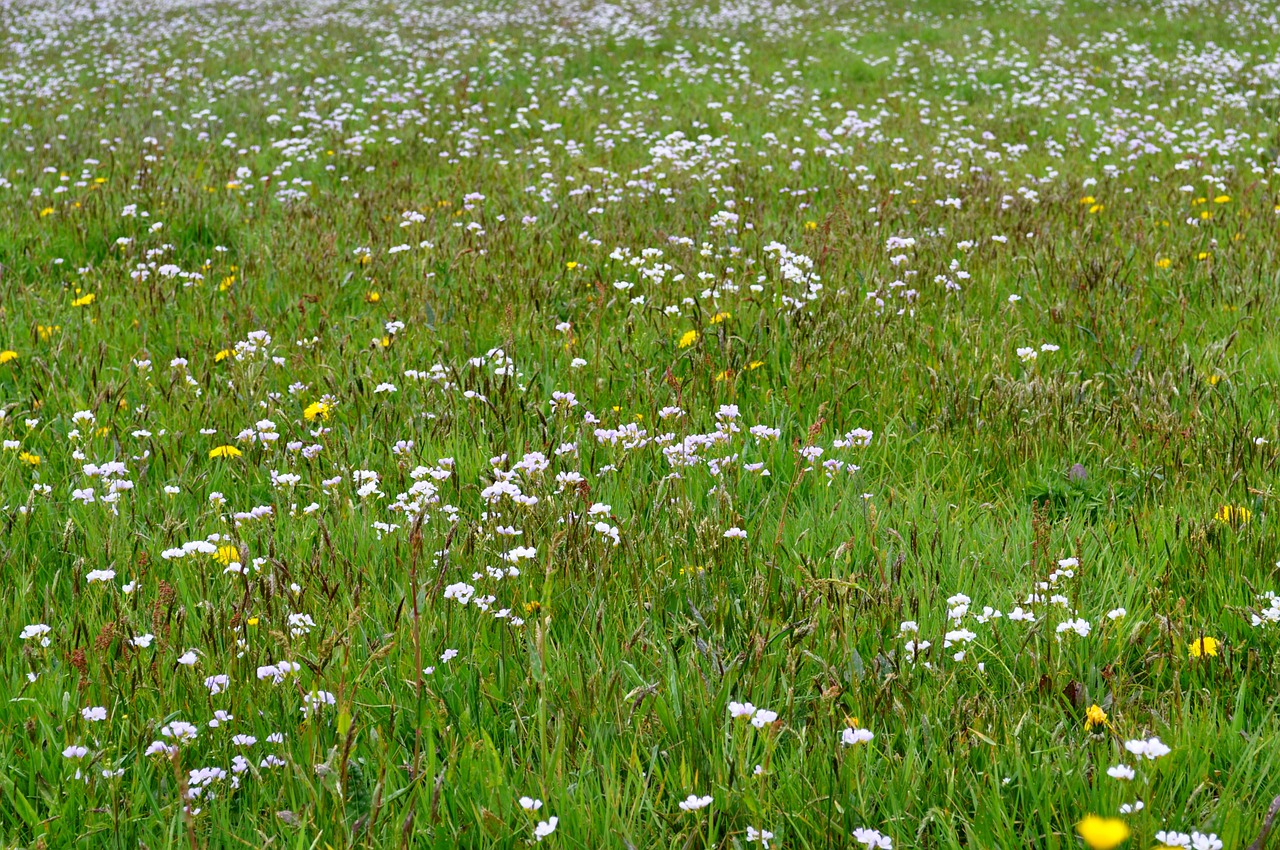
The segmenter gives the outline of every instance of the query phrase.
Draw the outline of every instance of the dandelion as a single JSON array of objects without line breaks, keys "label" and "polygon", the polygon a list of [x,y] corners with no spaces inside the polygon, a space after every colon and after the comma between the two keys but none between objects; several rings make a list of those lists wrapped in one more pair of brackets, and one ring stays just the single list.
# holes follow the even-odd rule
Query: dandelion
[{"label": "dandelion", "polygon": [[1238,527],[1246,524],[1250,522],[1252,518],[1252,511],[1242,506],[1223,505],[1216,513],[1214,519],[1221,523]]},{"label": "dandelion", "polygon": [[242,451],[234,446],[227,445],[223,445],[210,450],[209,454],[209,458],[236,458],[242,456]]},{"label": "dandelion", "polygon": [[1213,657],[1217,656],[1219,652],[1220,642],[1216,639],[1212,637],[1203,636],[1188,645],[1188,653],[1190,658]]},{"label": "dandelion", "polygon": [[1091,730],[1099,726],[1106,726],[1108,717],[1105,711],[1097,704],[1093,704],[1086,710],[1085,726],[1087,730]]},{"label": "dandelion", "polygon": [[328,420],[332,409],[331,405],[324,401],[316,401],[306,407],[303,414],[306,421],[313,421],[318,418],[324,420]]},{"label": "dandelion", "polygon": [[1076,831],[1092,850],[1110,850],[1117,847],[1128,839],[1131,833],[1129,827],[1121,820],[1117,818],[1104,818],[1091,814],[1083,818],[1076,826]]},{"label": "dandelion", "polygon": [[0,352],[0,365],[7,364],[19,358],[19,356],[17,352],[13,350],[4,350]]},{"label": "dandelion", "polygon": [[681,336],[678,344],[681,349],[689,347],[695,343],[699,335],[696,330],[688,330]]},{"label": "dandelion", "polygon": [[71,306],[78,307],[87,306],[95,302],[96,296],[94,293],[89,293],[75,299],[71,302]]}]

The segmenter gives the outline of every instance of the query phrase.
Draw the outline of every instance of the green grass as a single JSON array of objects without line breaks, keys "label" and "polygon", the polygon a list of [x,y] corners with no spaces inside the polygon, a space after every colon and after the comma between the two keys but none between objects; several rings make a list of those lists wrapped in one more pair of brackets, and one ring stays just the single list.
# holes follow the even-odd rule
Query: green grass
[{"label": "green grass", "polygon": [[[7,847],[759,847],[758,829],[783,848],[859,847],[854,831],[874,828],[900,848],[1080,848],[1076,825],[1087,814],[1123,818],[1138,849],[1166,830],[1248,847],[1280,789],[1280,603],[1280,543],[1270,521],[1280,449],[1280,210],[1274,26],[1254,4],[987,3],[570,5],[477,1],[471,4],[214,4],[192,9],[17,5],[0,16],[0,382],[0,842]],[[1155,735],[1171,752],[1142,760],[1124,744]],[[778,716],[757,728],[728,708],[745,701]],[[175,743],[173,722],[196,724],[195,740]],[[874,732],[870,743],[842,746],[848,728]],[[714,798],[697,812],[678,808],[689,794]]]}]

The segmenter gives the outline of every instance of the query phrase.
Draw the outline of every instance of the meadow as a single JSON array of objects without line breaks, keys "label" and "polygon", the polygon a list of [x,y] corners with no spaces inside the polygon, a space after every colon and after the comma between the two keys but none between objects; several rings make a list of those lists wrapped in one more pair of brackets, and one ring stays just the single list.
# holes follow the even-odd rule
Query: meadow
[{"label": "meadow", "polygon": [[1275,5],[1245,0],[299,0],[4,0],[0,24],[0,846],[18,848],[956,848],[1280,849],[1280,541],[1272,524],[1280,448],[1280,24]]}]

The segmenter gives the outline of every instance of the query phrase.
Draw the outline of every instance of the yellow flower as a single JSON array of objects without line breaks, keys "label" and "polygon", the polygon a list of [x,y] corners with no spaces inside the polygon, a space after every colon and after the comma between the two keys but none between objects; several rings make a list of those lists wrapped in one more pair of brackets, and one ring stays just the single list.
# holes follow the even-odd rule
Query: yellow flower
[{"label": "yellow flower", "polygon": [[247,623],[250,626],[256,626],[260,623],[259,617],[254,617],[248,618]]},{"label": "yellow flower", "polygon": [[1173,261],[1169,258],[1165,257],[1158,260],[1156,264],[1158,268],[1162,269],[1166,269],[1170,267]]},{"label": "yellow flower", "polygon": [[78,307],[90,305],[95,301],[96,297],[95,293],[89,293],[73,300],[71,305],[74,307]]},{"label": "yellow flower", "polygon": [[219,351],[215,355],[215,362],[221,362],[234,354],[230,349],[224,349]]},{"label": "yellow flower", "polygon": [[1245,507],[1239,506],[1223,505],[1215,515],[1215,519],[1220,522],[1231,525],[1243,525],[1249,523],[1252,517],[1252,512]]},{"label": "yellow flower", "polygon": [[1202,261],[1207,260],[1210,256],[1209,252],[1198,252],[1197,259]]},{"label": "yellow flower", "polygon": [[759,368],[764,365],[764,361],[760,361],[751,361],[747,367],[749,371],[752,371]]},{"label": "yellow flower", "polygon": [[1224,194],[1218,196],[1213,199],[1215,204],[1223,204],[1228,202],[1231,200],[1230,196]]},{"label": "yellow flower", "polygon": [[232,458],[240,457],[243,453],[238,448],[228,445],[223,445],[210,450],[209,455],[210,459],[223,457]]},{"label": "yellow flower", "polygon": [[1091,205],[1096,203],[1096,199],[1090,195],[1086,195],[1080,199],[1080,204],[1085,205]]},{"label": "yellow flower", "polygon": [[370,303],[378,303],[380,300],[380,294],[376,291],[371,291],[366,294],[366,301]]},{"label": "yellow flower", "polygon": [[1082,819],[1076,826],[1077,832],[1088,846],[1094,850],[1112,850],[1126,841],[1130,836],[1130,830],[1125,822],[1117,818],[1103,818],[1091,814]]},{"label": "yellow flower", "polygon": [[698,332],[695,330],[689,330],[682,335],[679,341],[679,348],[686,348],[694,344],[698,337]]},{"label": "yellow flower", "polygon": [[1204,636],[1193,642],[1188,646],[1189,657],[1193,658],[1208,657],[1214,657],[1218,655],[1220,643],[1218,640],[1212,637]]},{"label": "yellow flower", "polygon": [[37,325],[37,332],[41,341],[47,341],[56,333],[62,329],[60,325],[47,326],[43,325]]},{"label": "yellow flower", "polygon": [[313,421],[318,417],[325,420],[328,420],[332,406],[324,402],[318,401],[308,406],[304,411],[304,418],[308,421]]},{"label": "yellow flower", "polygon": [[41,218],[43,218],[54,213],[54,209],[52,207],[48,207],[41,210],[39,214]]},{"label": "yellow flower", "polygon": [[566,267],[569,271],[575,269],[578,265],[577,261],[569,261],[566,263]]},{"label": "yellow flower", "polygon": [[1106,725],[1108,716],[1097,704],[1093,704],[1086,710],[1085,725],[1086,729],[1092,729],[1098,726]]},{"label": "yellow flower", "polygon": [[1200,216],[1201,220],[1208,220],[1212,218],[1212,213],[1206,210],[1206,211],[1201,212]]},{"label": "yellow flower", "polygon": [[805,230],[809,230],[811,231],[817,229],[817,225],[816,221],[809,220],[805,222],[804,226]]},{"label": "yellow flower", "polygon": [[39,466],[42,461],[41,456],[24,451],[19,453],[19,460],[33,466]]},{"label": "yellow flower", "polygon": [[731,318],[731,313],[726,311],[727,312],[718,312],[711,317],[709,321],[710,324],[717,324],[727,319]]},{"label": "yellow flower", "polygon": [[1095,204],[1089,207],[1088,213],[1095,214],[1102,211],[1106,207],[1102,204]]},{"label": "yellow flower", "polygon": [[228,275],[222,279],[219,285],[219,291],[224,292],[231,288],[235,282],[235,275]]},{"label": "yellow flower", "polygon": [[218,547],[214,556],[216,560],[224,566],[226,566],[233,562],[238,560],[239,554],[238,549],[234,546],[227,545]]},{"label": "yellow flower", "polygon": [[6,364],[18,358],[18,352],[11,350],[0,351],[0,365]]}]

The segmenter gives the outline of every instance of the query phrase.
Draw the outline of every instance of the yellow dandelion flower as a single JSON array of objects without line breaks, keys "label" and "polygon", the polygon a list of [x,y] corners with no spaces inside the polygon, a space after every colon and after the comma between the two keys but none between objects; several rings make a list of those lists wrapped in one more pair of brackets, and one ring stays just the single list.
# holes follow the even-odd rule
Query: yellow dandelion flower
[{"label": "yellow dandelion flower", "polygon": [[726,311],[724,312],[718,312],[711,317],[709,321],[710,324],[717,324],[731,318],[731,313]]},{"label": "yellow dandelion flower", "polygon": [[260,621],[259,617],[255,616],[251,617],[246,621],[249,626],[257,626]]},{"label": "yellow dandelion flower", "polygon": [[764,361],[751,361],[746,368],[750,371],[754,371],[764,365]]},{"label": "yellow dandelion flower", "polygon": [[804,226],[805,230],[813,231],[817,229],[817,222],[811,220],[805,222]]},{"label": "yellow dandelion flower", "polygon": [[1202,252],[1197,253],[1197,259],[1202,261],[1207,260],[1210,256],[1209,252]]},{"label": "yellow dandelion flower", "polygon": [[1222,204],[1230,202],[1231,199],[1230,196],[1224,194],[1216,197],[1213,200],[1215,204]]},{"label": "yellow dandelion flower", "polygon": [[1085,727],[1090,730],[1098,726],[1103,726],[1107,724],[1108,716],[1104,710],[1095,703],[1087,709],[1085,719]]},{"label": "yellow dandelion flower", "polygon": [[233,353],[231,349],[224,349],[217,352],[214,358],[216,362],[221,362],[229,357],[231,357]]},{"label": "yellow dandelion flower", "polygon": [[1112,850],[1126,841],[1130,836],[1130,830],[1125,822],[1117,818],[1104,818],[1090,814],[1081,820],[1076,826],[1076,831],[1092,850]]},{"label": "yellow dandelion flower", "polygon": [[238,560],[239,556],[238,550],[235,546],[225,545],[218,547],[213,557],[222,565],[226,566],[233,562]]},{"label": "yellow dandelion flower", "polygon": [[95,293],[89,293],[75,299],[71,302],[71,306],[76,307],[88,306],[94,302],[96,298]]},{"label": "yellow dandelion flower", "polygon": [[579,264],[575,261],[569,261],[565,263],[568,270],[574,270]]},{"label": "yellow dandelion flower", "polygon": [[1252,517],[1252,512],[1248,509],[1241,506],[1223,505],[1217,512],[1214,518],[1218,521],[1230,525],[1243,525],[1249,523]]},{"label": "yellow dandelion flower", "polygon": [[18,358],[18,352],[11,350],[0,351],[0,365],[6,364]]},{"label": "yellow dandelion flower", "polygon": [[695,330],[689,330],[682,335],[679,341],[679,348],[686,348],[694,344],[698,337],[698,332]]},{"label": "yellow dandelion flower", "polygon": [[332,408],[328,403],[317,401],[309,405],[304,411],[304,418],[308,421],[312,421],[319,417],[324,420],[328,420]]},{"label": "yellow dandelion flower", "polygon": [[1079,203],[1082,205],[1091,205],[1096,203],[1095,197],[1090,195],[1086,195],[1080,199]]},{"label": "yellow dandelion flower", "polygon": [[371,291],[366,294],[365,300],[369,303],[378,303],[380,300],[380,294],[376,291]]},{"label": "yellow dandelion flower", "polygon": [[235,284],[235,275],[228,275],[222,279],[219,285],[219,291],[224,292],[230,289]]},{"label": "yellow dandelion flower", "polygon": [[1190,658],[1210,657],[1214,657],[1218,655],[1220,644],[1218,640],[1212,637],[1204,636],[1188,644],[1188,653]]},{"label": "yellow dandelion flower", "polygon": [[41,210],[39,214],[41,218],[43,218],[54,213],[54,208],[48,207]]},{"label": "yellow dandelion flower", "polygon": [[223,445],[210,450],[209,454],[209,458],[236,458],[242,456],[242,451],[233,446],[227,445]]},{"label": "yellow dandelion flower", "polygon": [[1100,212],[1106,208],[1103,204],[1095,204],[1089,207],[1088,213],[1092,214],[1096,214]]},{"label": "yellow dandelion flower", "polygon": [[41,456],[24,451],[19,453],[19,460],[32,466],[38,466],[41,464],[42,460]]},{"label": "yellow dandelion flower", "polygon": [[1172,264],[1172,260],[1166,257],[1164,258],[1160,258],[1156,263],[1157,267],[1161,269],[1168,269]]}]

